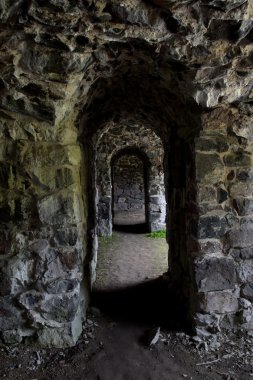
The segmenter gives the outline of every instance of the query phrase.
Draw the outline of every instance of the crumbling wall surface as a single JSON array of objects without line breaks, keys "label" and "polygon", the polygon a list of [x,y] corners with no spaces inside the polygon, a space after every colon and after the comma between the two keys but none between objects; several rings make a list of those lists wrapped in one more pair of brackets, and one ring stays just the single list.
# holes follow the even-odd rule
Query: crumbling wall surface
[{"label": "crumbling wall surface", "polygon": [[[88,287],[84,285],[84,261],[86,253],[86,223],[85,172],[80,170],[82,154],[77,138],[77,130],[75,126],[76,112],[71,96],[76,86],[74,73],[68,76],[60,58],[62,51],[41,40],[36,42],[35,34],[40,31],[40,25],[31,14],[34,4],[27,10],[25,4],[20,8],[22,2],[17,2],[12,6],[10,2],[4,2],[6,8],[1,10],[2,26],[1,73],[0,149],[0,325],[2,340],[6,343],[16,343],[27,337],[38,340],[41,345],[56,346],[74,345],[81,332],[83,319],[88,302]],[[46,38],[47,21],[40,33]]]},{"label": "crumbling wall surface", "polygon": [[[223,327],[234,327],[239,326],[244,329],[253,329],[252,290],[253,219],[252,197],[253,191],[252,170],[253,166],[252,155],[252,114],[251,105],[246,104],[239,107],[226,107],[203,114],[203,129],[200,135],[196,140],[196,165],[197,197],[199,216],[197,231],[198,244],[195,261],[195,276],[199,297],[199,310],[205,311],[196,315],[198,324],[209,325],[210,331],[217,331]],[[204,330],[200,326],[200,331]]]},{"label": "crumbling wall surface", "polygon": [[170,225],[173,230],[169,236],[170,251],[170,268],[182,294],[188,288],[189,312],[199,331],[203,328],[211,330],[234,326],[252,330],[252,215],[252,106],[253,8],[251,0],[209,1],[108,0],[60,1],[21,0],[0,2],[1,33],[0,96],[0,320],[1,339],[8,343],[21,341],[23,337],[33,336],[46,345],[73,345],[81,331],[82,313],[86,310],[89,287],[87,269],[91,256],[85,249],[95,241],[95,222],[89,207],[93,200],[86,197],[96,192],[89,181],[89,170],[97,158],[88,154],[95,146],[94,137],[106,122],[134,124],[148,127],[161,137],[164,144],[165,162],[165,184],[168,203]]},{"label": "crumbling wall surface", "polygon": [[161,139],[151,130],[142,125],[131,123],[131,125],[111,122],[99,132],[96,153],[97,193],[98,234],[102,236],[112,234],[112,212],[111,208],[112,196],[112,178],[111,167],[113,158],[122,152],[129,152],[135,150],[141,154],[146,158],[144,163],[147,175],[147,191],[148,195],[147,208],[147,220],[150,230],[159,230],[165,226],[165,207],[166,205],[165,196],[163,166],[163,145]]}]

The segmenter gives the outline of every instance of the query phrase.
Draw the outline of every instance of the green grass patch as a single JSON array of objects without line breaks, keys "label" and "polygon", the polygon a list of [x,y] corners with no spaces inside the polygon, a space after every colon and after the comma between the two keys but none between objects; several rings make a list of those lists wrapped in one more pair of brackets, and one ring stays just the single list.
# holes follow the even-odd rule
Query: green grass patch
[{"label": "green grass patch", "polygon": [[166,230],[157,230],[159,231],[154,231],[145,235],[148,237],[155,238],[166,238]]}]

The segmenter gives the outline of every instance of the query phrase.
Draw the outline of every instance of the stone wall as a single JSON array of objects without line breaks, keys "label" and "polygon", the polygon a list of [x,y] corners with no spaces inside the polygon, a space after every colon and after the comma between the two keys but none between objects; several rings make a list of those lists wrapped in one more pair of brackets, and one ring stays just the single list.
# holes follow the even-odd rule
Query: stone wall
[{"label": "stone wall", "polygon": [[112,174],[113,194],[113,209],[114,213],[118,211],[124,212],[129,214],[129,218],[131,218],[131,211],[135,211],[137,210],[142,211],[145,221],[145,195],[144,172],[144,163],[141,158],[135,155],[128,154],[120,157],[113,163],[112,169],[113,175]]},{"label": "stone wall", "polygon": [[2,113],[0,154],[1,158],[0,167],[1,186],[0,205],[1,228],[0,233],[0,265],[1,279],[0,322],[3,342],[12,343],[21,341],[23,337],[36,336],[41,344],[54,345],[73,344],[80,333],[88,294],[81,291],[81,283],[83,279],[83,263],[86,252],[85,247],[85,219],[83,187],[80,169],[81,153],[79,146],[70,140],[62,140],[56,128],[53,136],[48,133],[50,129],[46,124],[24,119],[16,121],[11,113]]},{"label": "stone wall", "polygon": [[[170,269],[173,286],[180,292],[188,314],[200,334],[206,328],[213,332],[226,327],[252,329],[252,226],[253,222],[252,199],[252,103],[253,9],[252,2],[247,0],[215,1],[172,1],[108,0],[86,1],[50,0],[46,2],[32,1],[0,2],[1,37],[0,100],[0,322],[1,339],[8,344],[30,336],[45,345],[70,345],[76,343],[88,303],[89,283],[94,270],[97,232],[111,234],[111,183],[110,162],[113,155],[130,146],[143,151],[150,161],[149,190],[151,228],[164,221],[165,207],[157,212],[157,205],[164,197],[163,182],[166,191],[170,252]],[[166,157],[162,166],[163,152]]]},{"label": "stone wall", "polygon": [[239,327],[251,330],[253,326],[252,297],[252,278],[253,220],[252,197],[253,193],[252,170],[252,138],[249,134],[248,126],[251,122],[249,115],[250,106],[245,105],[239,110],[234,107],[209,112],[203,116],[203,130],[196,142],[197,196],[199,215],[197,233],[199,248],[194,262],[196,283],[199,295],[199,309],[201,313],[197,315],[198,321],[207,324],[212,320],[210,331],[224,327]]}]

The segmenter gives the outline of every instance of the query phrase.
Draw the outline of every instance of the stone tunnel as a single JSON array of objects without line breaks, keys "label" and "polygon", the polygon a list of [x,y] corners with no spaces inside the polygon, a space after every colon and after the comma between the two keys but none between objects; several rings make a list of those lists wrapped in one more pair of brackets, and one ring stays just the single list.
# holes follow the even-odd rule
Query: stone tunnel
[{"label": "stone tunnel", "polygon": [[[253,5],[251,0],[182,0],[128,0],[121,2],[114,0],[12,1],[6,0],[0,3],[1,18],[0,107],[0,317],[1,340],[6,343],[20,342],[27,337],[34,337],[41,346],[70,346],[75,344],[82,331],[82,326],[91,297],[97,259],[97,237],[111,235],[117,194],[114,188],[116,177],[112,177],[113,166],[125,155],[138,157],[145,173],[140,204],[150,232],[166,226],[169,246],[169,264],[170,286],[174,287],[196,334],[215,333],[221,329],[253,330],[253,70]],[[124,191],[124,183],[118,184],[118,191]],[[126,194],[120,202],[126,202]]]}]

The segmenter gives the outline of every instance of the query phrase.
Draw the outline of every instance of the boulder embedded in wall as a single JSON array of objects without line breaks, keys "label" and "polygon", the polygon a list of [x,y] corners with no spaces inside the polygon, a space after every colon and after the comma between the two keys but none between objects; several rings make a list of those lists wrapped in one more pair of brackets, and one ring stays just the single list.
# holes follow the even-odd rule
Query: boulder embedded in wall
[{"label": "boulder embedded in wall", "polygon": [[234,215],[226,214],[223,212],[214,211],[204,215],[199,218],[198,227],[198,239],[222,238],[227,231],[233,226],[237,226],[238,222],[237,218]]},{"label": "boulder embedded in wall", "polygon": [[238,248],[234,248],[229,251],[230,255],[236,260],[244,259],[242,260],[249,259],[253,259],[253,246],[249,248],[241,248],[243,249]]},{"label": "boulder embedded in wall", "polygon": [[238,229],[232,230],[227,234],[225,241],[226,246],[229,248],[244,248],[253,246],[253,227],[251,228],[246,226],[242,226]]},{"label": "boulder embedded in wall", "polygon": [[59,324],[73,321],[77,312],[79,304],[79,296],[78,291],[69,293],[67,294],[49,295],[35,291],[29,291],[20,295],[19,300],[20,305],[24,307],[28,311],[33,324],[40,323],[44,325],[53,327],[56,326],[60,326]]},{"label": "boulder embedded in wall", "polygon": [[235,269],[234,260],[230,258],[222,257],[207,257],[195,263],[195,270],[197,286],[200,291],[205,292],[230,289],[234,289],[236,280],[236,273]]},{"label": "boulder embedded in wall", "polygon": [[244,260],[239,263],[238,268],[238,277],[240,282],[245,283],[249,282],[253,282],[253,259],[247,259],[249,260]]},{"label": "boulder embedded in wall", "polygon": [[219,314],[230,313],[238,311],[239,305],[239,290],[238,289],[234,290],[227,290],[210,292],[202,293],[200,295],[200,305],[201,309],[208,313],[215,313]]},{"label": "boulder embedded in wall", "polygon": [[48,347],[60,347],[58,348],[69,346],[74,346],[82,332],[82,324],[80,315],[78,313],[75,319],[71,322],[65,323],[64,326],[56,328],[48,327],[45,326],[44,328],[38,331],[38,343],[43,346]]},{"label": "boulder embedded in wall", "polygon": [[208,184],[208,185],[219,182],[224,175],[224,166],[218,154],[202,153],[198,152],[196,156],[196,177],[199,182]]},{"label": "boulder embedded in wall", "polygon": [[234,199],[233,204],[234,202],[234,206],[239,216],[245,216],[253,214],[253,199],[245,198],[236,198],[238,199]]},{"label": "boulder embedded in wall", "polygon": [[72,224],[76,224],[80,223],[82,219],[80,214],[81,208],[81,201],[79,195],[73,192],[62,192],[47,196],[41,199],[38,203],[39,216],[42,223],[53,225],[57,225]]},{"label": "boulder embedded in wall", "polygon": [[241,293],[242,297],[243,297],[251,301],[252,303],[253,301],[253,283],[251,283],[253,282],[249,283],[243,286]]},{"label": "boulder embedded in wall", "polygon": [[230,153],[224,156],[224,162],[227,167],[251,167],[252,161],[252,159],[250,154],[240,153]]}]

